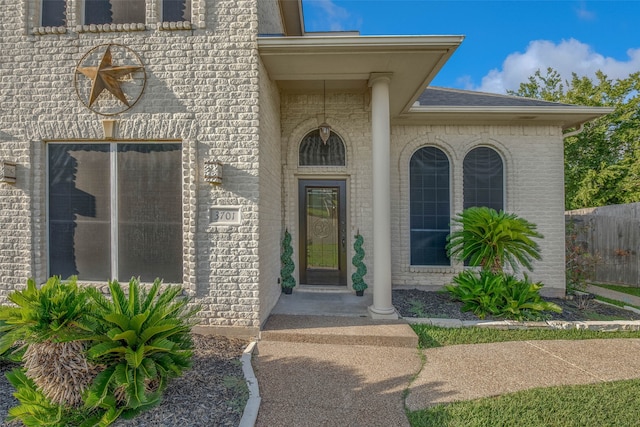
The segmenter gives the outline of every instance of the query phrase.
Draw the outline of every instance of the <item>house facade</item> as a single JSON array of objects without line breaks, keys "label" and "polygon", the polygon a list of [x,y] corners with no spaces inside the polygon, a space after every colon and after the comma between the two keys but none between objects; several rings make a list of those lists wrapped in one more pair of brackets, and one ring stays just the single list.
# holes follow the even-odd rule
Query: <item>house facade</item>
[{"label": "house facade", "polygon": [[460,36],[360,36],[352,33],[306,34],[299,0],[0,0],[4,18],[0,30],[0,158],[3,173],[0,185],[0,298],[23,286],[30,276],[43,283],[49,275],[77,276],[82,283],[105,284],[111,277],[125,283],[133,275],[148,283],[158,276],[168,283],[178,283],[201,307],[202,325],[258,331],[280,296],[281,241],[286,230],[291,234],[297,284],[351,290],[355,234],[363,237],[369,289],[373,294],[372,318],[396,317],[390,298],[393,286],[441,287],[465,266],[448,259],[443,248],[451,217],[467,206],[486,205],[518,214],[539,225],[543,259],[535,264],[533,279],[544,282],[546,295],[564,295],[563,132],[607,112],[602,109],[549,103],[512,97],[429,87],[430,82],[464,39]]}]

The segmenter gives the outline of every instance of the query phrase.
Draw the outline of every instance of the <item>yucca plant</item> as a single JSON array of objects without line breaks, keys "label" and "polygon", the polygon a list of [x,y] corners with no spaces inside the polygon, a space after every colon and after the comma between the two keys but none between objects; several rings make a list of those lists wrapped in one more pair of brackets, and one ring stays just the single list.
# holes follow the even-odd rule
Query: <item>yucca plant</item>
[{"label": "yucca plant", "polygon": [[161,291],[161,281],[156,279],[148,291],[141,288],[139,281],[134,278],[129,283],[127,296],[118,281],[109,282],[110,300],[95,289],[87,290],[97,307],[96,316],[100,321],[95,343],[87,350],[87,355],[93,363],[106,366],[98,376],[86,397],[86,408],[101,408],[106,411],[100,423],[104,426],[119,416],[127,418],[158,404],[169,379],[181,375],[182,371],[191,366],[193,344],[190,331],[195,322],[195,314],[199,308],[188,306],[188,298],[181,296],[182,290],[179,286],[168,286]]},{"label": "yucca plant", "polygon": [[519,264],[532,271],[532,261],[541,259],[539,245],[532,239],[544,237],[536,229],[536,225],[515,215],[485,207],[470,207],[454,217],[452,222],[460,226],[458,230],[452,232],[447,238],[448,242],[446,247],[450,257],[468,261],[471,266],[479,266],[483,269],[488,269],[495,273],[503,271],[504,266],[508,264],[513,271],[519,271]]}]

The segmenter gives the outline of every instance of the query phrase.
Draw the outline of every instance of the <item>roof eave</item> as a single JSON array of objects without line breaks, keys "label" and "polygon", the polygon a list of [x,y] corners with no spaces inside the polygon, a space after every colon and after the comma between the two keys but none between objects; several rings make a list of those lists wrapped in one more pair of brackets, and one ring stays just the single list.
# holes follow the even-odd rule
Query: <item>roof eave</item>
[{"label": "roof eave", "polygon": [[408,112],[415,101],[457,48],[463,40],[463,36],[349,36],[265,37],[258,37],[258,47],[260,55],[271,79],[279,82],[296,81],[328,81],[351,80],[368,81],[372,73],[392,73],[390,111],[392,116]]},{"label": "roof eave", "polygon": [[580,127],[580,125],[615,111],[612,107],[559,106],[533,106],[529,107],[497,106],[454,106],[450,107],[444,106],[412,106],[408,113],[400,117],[402,123],[442,122],[478,123],[483,122],[521,124],[553,124],[561,126],[563,130]]}]

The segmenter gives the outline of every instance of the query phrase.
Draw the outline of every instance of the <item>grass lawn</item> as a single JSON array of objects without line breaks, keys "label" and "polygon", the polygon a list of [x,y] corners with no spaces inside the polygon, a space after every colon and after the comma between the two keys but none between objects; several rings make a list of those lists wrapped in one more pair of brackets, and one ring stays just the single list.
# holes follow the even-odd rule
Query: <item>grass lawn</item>
[{"label": "grass lawn", "polygon": [[[626,427],[639,424],[640,416],[640,379],[586,385],[542,388],[523,391],[496,397],[436,406],[407,414],[412,427],[603,427]],[[420,348],[429,348],[450,345],[532,340],[575,340],[603,338],[640,338],[640,331],[603,332],[584,330],[503,330],[484,328],[444,328],[425,325],[411,325],[419,337]]]},{"label": "grass lawn", "polygon": [[626,306],[635,308],[640,310],[640,307],[632,304],[625,303],[620,301],[614,300],[604,297],[597,295],[595,297],[597,300],[621,307],[625,307]]},{"label": "grass lawn", "polygon": [[598,284],[594,284],[592,285],[596,286],[627,294],[640,297],[640,287],[633,287],[614,285]]},{"label": "grass lawn", "polygon": [[621,381],[588,385],[541,388],[518,392],[493,398],[487,398],[447,405],[440,405],[424,410],[407,414],[412,427],[535,427],[628,427],[637,424],[640,419],[640,380]]},{"label": "grass lawn", "polygon": [[430,348],[450,345],[490,343],[495,342],[540,340],[572,340],[614,338],[640,338],[640,331],[628,331],[606,332],[573,329],[567,330],[534,329],[526,330],[502,330],[490,328],[472,327],[468,328],[445,328],[426,325],[411,325],[419,338],[419,347],[424,348]]}]

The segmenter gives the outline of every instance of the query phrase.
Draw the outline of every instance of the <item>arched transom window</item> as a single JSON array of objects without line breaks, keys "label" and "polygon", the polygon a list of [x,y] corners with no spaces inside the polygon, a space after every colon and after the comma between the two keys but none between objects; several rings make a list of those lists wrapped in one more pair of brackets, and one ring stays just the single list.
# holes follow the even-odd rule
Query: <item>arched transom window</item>
[{"label": "arched transom window", "polygon": [[336,134],[333,131],[325,144],[320,137],[319,130],[316,129],[307,134],[303,139],[299,148],[299,166],[346,166],[346,161],[345,146],[341,138]]},{"label": "arched transom window", "polygon": [[414,153],[410,161],[410,225],[411,265],[451,265],[446,252],[446,238],[450,231],[450,167],[448,158],[440,149],[433,147],[423,147]]}]

